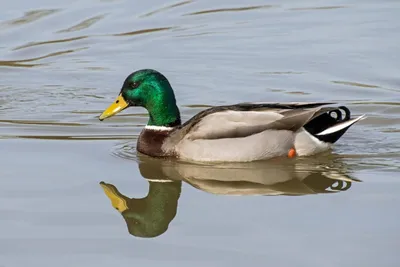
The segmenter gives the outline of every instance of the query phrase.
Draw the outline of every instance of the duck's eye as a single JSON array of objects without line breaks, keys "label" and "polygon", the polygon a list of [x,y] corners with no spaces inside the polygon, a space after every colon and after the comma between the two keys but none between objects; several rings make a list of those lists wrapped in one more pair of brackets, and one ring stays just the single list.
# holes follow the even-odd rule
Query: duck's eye
[{"label": "duck's eye", "polygon": [[133,89],[134,89],[138,87],[139,85],[139,83],[137,82],[132,82],[128,85]]}]

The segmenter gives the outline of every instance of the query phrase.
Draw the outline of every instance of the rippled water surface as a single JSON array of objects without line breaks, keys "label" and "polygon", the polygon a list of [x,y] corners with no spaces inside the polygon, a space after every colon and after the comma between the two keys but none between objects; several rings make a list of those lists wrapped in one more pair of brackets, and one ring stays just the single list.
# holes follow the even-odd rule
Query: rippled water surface
[{"label": "rippled water surface", "polygon": [[[265,266],[399,266],[400,228],[398,206],[400,199],[400,35],[400,2],[387,0],[338,1],[158,1],[89,0],[61,1],[2,0],[0,12],[0,173],[0,266],[124,266],[141,264],[147,266]],[[215,165],[153,160],[135,153],[136,140],[147,119],[145,109],[131,108],[108,120],[100,122],[97,117],[115,98],[125,77],[140,68],[153,68],[163,73],[172,83],[184,121],[209,106],[247,102],[336,101],[349,107],[354,115],[367,114],[368,118],[358,123],[347,132],[331,152],[312,157],[287,161],[277,160],[260,163]],[[125,209],[121,215],[114,207]]]}]

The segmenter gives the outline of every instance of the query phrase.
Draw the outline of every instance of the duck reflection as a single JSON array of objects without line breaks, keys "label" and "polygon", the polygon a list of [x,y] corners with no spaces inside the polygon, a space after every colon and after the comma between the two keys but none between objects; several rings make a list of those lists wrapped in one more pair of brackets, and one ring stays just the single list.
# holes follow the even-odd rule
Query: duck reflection
[{"label": "duck reflection", "polygon": [[105,193],[110,200],[113,207],[119,211],[125,220],[130,234],[139,237],[155,237],[164,233],[168,228],[169,224],[175,216],[177,211],[178,201],[181,190],[181,181],[170,181],[160,182],[162,181],[153,182],[149,181],[149,187],[147,196],[143,198],[130,198],[124,195],[113,185],[102,182],[100,183]]},{"label": "duck reflection", "polygon": [[155,237],[164,233],[177,213],[178,200],[181,193],[182,181],[198,189],[209,193],[221,195],[271,195],[282,195],[295,196],[315,194],[334,193],[348,190],[354,182],[360,181],[347,175],[346,166],[337,159],[333,158],[328,159],[284,160],[261,162],[226,164],[203,164],[154,159],[144,156],[139,157],[139,167],[141,175],[148,180],[149,186],[147,197],[138,199],[125,196],[113,185],[103,182],[99,182],[113,207],[119,211],[125,220],[130,234],[139,237]]}]

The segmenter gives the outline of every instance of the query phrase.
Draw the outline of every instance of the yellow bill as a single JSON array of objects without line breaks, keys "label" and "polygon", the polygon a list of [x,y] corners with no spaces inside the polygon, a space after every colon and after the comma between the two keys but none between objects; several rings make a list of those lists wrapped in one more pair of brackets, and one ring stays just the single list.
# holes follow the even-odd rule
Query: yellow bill
[{"label": "yellow bill", "polygon": [[128,107],[128,104],[124,99],[121,94],[120,94],[114,102],[100,115],[99,120],[101,120],[101,121],[114,115],[118,113]]},{"label": "yellow bill", "polygon": [[117,194],[119,193],[113,185],[104,183],[105,182],[101,182],[100,184],[104,191],[104,192],[110,200],[113,207],[119,211],[121,213],[126,210],[128,209],[127,203],[125,199]]}]

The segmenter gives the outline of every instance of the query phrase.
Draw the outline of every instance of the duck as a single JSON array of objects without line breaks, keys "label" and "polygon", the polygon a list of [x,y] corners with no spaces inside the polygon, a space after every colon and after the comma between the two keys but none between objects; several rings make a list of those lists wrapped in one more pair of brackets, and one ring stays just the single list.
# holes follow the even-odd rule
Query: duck
[{"label": "duck", "polygon": [[181,160],[199,162],[248,162],[264,160],[280,157],[294,158],[315,155],[330,150],[349,128],[357,122],[365,118],[365,114],[352,118],[350,110],[345,106],[339,106],[333,102],[293,102],[285,103],[263,102],[248,102],[226,105],[214,106],[204,109],[182,124],[182,122],[174,91],[168,79],[161,73],[153,69],[140,69],[127,76],[117,97],[99,116],[100,122],[111,117],[130,107],[141,107],[146,109],[148,113],[148,122],[141,131],[137,141],[136,150],[143,155],[158,158],[173,158]]}]

